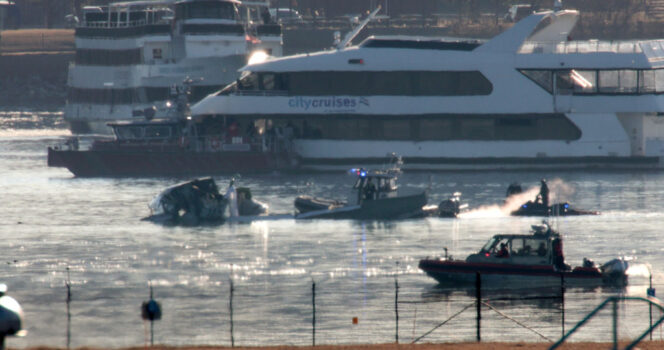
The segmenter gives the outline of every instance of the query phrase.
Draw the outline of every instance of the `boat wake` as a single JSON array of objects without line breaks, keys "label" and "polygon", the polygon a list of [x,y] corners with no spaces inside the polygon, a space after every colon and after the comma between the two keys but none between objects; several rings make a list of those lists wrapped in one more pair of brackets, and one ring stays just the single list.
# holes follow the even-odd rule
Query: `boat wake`
[{"label": "boat wake", "polygon": [[[539,192],[539,186],[533,186],[521,193],[512,195],[504,200],[504,204],[498,204],[481,206],[458,215],[461,218],[486,218],[507,217],[525,203],[536,198]],[[567,184],[562,180],[557,178],[547,183],[550,189],[550,200],[553,204],[558,201],[563,201],[574,193],[573,187]]]},{"label": "boat wake", "polygon": [[631,263],[628,268],[626,272],[627,275],[631,277],[641,277],[648,278],[651,276],[652,270],[650,266],[650,265],[643,263]]}]

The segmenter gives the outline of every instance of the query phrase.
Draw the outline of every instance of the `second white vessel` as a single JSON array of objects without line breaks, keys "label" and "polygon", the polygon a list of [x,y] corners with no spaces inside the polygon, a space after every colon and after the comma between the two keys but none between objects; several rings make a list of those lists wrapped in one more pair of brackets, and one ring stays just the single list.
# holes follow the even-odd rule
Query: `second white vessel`
[{"label": "second white vessel", "polygon": [[74,132],[109,133],[106,122],[131,119],[134,111],[158,106],[156,117],[165,117],[168,109],[163,106],[174,94],[173,87],[187,78],[200,81],[193,85],[191,100],[196,102],[210,93],[234,81],[238,76],[237,70],[246,64],[250,55],[257,51],[270,55],[282,56],[281,27],[270,17],[266,2],[244,3],[234,0],[164,0],[160,1],[132,1],[112,3],[106,7],[85,7],[83,17],[75,32],[76,53],[75,62],[69,66],[68,83],[68,100],[65,110],[65,117]]}]

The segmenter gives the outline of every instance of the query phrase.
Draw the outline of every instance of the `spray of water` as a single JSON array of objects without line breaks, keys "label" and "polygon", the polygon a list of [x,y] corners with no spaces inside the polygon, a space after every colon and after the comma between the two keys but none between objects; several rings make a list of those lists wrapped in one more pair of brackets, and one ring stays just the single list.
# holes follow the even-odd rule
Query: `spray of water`
[{"label": "spray of water", "polygon": [[[506,217],[525,203],[529,201],[534,201],[539,192],[539,186],[534,186],[527,189],[523,192],[509,197],[502,204],[486,205],[459,215],[459,217],[468,218]],[[550,203],[564,201],[574,193],[574,188],[564,182],[560,179],[554,179],[548,183],[550,194]]]},{"label": "spray of water", "polygon": [[647,278],[650,277],[651,273],[651,267],[647,264],[640,263],[638,264],[630,263],[627,271],[626,272],[627,275],[633,277],[643,277]]}]

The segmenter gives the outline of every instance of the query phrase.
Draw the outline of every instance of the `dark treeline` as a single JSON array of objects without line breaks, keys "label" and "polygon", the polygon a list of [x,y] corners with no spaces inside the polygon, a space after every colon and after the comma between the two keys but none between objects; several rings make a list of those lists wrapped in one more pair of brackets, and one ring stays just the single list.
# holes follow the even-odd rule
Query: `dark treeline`
[{"label": "dark treeline", "polygon": [[[380,5],[384,8],[382,14],[394,17],[412,14],[425,16],[438,13],[460,14],[471,17],[478,16],[484,13],[503,14],[511,4],[531,4],[535,10],[551,8],[554,0],[270,0],[273,7],[289,7],[297,10],[305,16],[318,16],[330,18],[352,14],[362,14]],[[16,6],[12,12],[10,20],[15,27],[43,27],[47,28],[62,27],[66,25],[65,16],[69,14],[79,14],[82,7],[88,5],[103,5],[115,1],[107,0],[14,0]],[[594,12],[616,12],[633,13],[639,11],[644,11],[652,0],[564,0],[565,7]]]}]

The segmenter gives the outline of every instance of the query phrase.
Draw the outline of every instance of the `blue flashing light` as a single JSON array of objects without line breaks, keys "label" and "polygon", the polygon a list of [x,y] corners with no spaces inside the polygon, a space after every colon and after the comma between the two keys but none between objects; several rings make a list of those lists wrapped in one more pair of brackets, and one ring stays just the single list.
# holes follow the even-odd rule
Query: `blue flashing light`
[{"label": "blue flashing light", "polygon": [[367,175],[366,171],[360,171],[359,175],[361,176],[359,177],[366,177]]},{"label": "blue flashing light", "polygon": [[525,204],[521,206],[524,208],[527,208],[527,205]]},{"label": "blue flashing light", "polygon": [[565,203],[564,206],[565,209],[568,209],[569,208],[569,204]]}]

